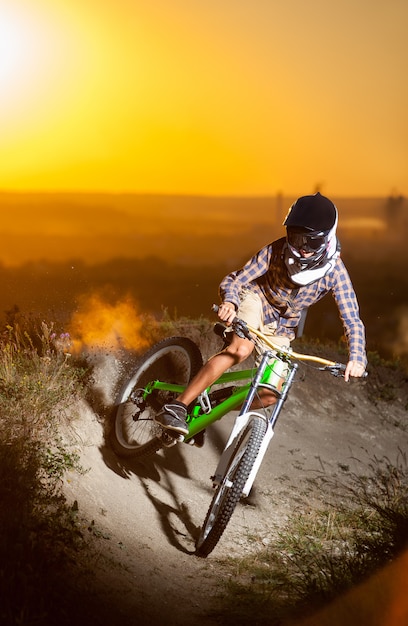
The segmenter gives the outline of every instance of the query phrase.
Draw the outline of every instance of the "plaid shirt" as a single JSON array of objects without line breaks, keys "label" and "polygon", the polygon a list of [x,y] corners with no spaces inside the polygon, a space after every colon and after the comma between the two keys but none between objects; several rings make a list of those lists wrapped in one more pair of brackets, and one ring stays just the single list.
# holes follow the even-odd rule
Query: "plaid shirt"
[{"label": "plaid shirt", "polygon": [[349,350],[349,359],[361,363],[365,367],[367,363],[365,348],[365,329],[359,315],[359,308],[355,292],[348,273],[341,259],[338,258],[333,269],[325,276],[308,285],[296,287],[289,279],[283,255],[286,238],[282,238],[264,247],[247,262],[243,268],[227,275],[220,284],[220,294],[222,301],[232,302],[238,309],[240,302],[240,295],[244,289],[250,289],[259,295],[263,304],[264,324],[276,322],[277,326],[276,334],[286,336],[292,341],[295,337],[295,330],[299,323],[302,311],[318,301],[329,292],[333,294],[342,321]]}]

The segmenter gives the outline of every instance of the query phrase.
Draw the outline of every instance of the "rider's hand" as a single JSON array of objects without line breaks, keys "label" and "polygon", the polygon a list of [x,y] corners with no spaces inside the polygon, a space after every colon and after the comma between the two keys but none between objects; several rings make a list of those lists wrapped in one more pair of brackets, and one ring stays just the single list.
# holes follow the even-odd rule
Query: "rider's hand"
[{"label": "rider's hand", "polygon": [[365,370],[364,366],[360,363],[356,361],[349,361],[346,367],[346,368],[344,376],[345,381],[348,382],[350,377],[358,377],[356,378],[362,377],[365,371]]},{"label": "rider's hand", "polygon": [[228,302],[224,302],[219,306],[218,313],[218,317],[224,322],[228,325],[230,325],[236,316],[236,310],[234,304]]}]

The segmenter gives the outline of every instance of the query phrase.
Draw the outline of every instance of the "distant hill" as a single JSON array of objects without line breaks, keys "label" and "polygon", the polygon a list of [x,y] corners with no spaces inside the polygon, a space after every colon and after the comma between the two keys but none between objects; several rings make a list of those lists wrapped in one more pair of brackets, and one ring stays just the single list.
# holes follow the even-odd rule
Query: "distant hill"
[{"label": "distant hill", "polygon": [[[63,261],[69,259],[81,259],[87,263],[100,263],[116,257],[137,258],[156,256],[170,262],[194,264],[229,262],[233,265],[240,262],[270,240],[283,234],[282,222],[293,199],[280,196],[260,198],[181,196],[124,194],[54,193],[4,193],[0,194],[1,217],[0,234],[0,261],[7,265],[15,265],[34,260]],[[340,210],[340,235],[347,240],[354,237],[357,231],[365,239],[387,232],[387,224],[392,217],[390,199],[380,198],[356,199],[334,199]],[[393,212],[405,216],[408,211],[403,199]]]}]

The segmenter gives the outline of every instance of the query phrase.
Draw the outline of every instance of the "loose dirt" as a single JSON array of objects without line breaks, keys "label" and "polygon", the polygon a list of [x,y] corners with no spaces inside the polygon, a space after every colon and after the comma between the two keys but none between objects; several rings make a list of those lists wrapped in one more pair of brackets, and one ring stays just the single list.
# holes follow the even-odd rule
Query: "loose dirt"
[{"label": "loose dirt", "polygon": [[181,443],[141,462],[120,459],[112,452],[107,438],[109,410],[112,405],[118,381],[124,375],[122,361],[110,353],[93,354],[94,380],[90,397],[79,407],[72,433],[85,473],[70,472],[63,487],[69,503],[77,502],[85,533],[92,537],[93,548],[82,584],[89,597],[89,624],[129,625],[134,624],[201,625],[222,624],[223,598],[221,592],[225,579],[235,575],[225,560],[245,556],[270,542],[294,510],[302,510],[306,503],[320,505],[322,496],[316,478],[323,474],[339,478],[349,471],[366,473],[368,461],[375,456],[396,459],[401,450],[408,449],[408,389],[406,380],[387,369],[377,368],[366,382],[346,383],[327,374],[308,368],[301,369],[283,411],[274,436],[249,498],[238,506],[219,544],[206,560],[194,555],[194,543],[212,497],[211,477],[235,415],[230,415],[208,429],[205,445],[201,450]]}]

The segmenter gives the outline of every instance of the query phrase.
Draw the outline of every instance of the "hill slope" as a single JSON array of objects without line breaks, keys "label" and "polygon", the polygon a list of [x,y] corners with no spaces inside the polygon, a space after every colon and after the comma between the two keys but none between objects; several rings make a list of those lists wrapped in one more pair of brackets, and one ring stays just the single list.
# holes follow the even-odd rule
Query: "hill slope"
[{"label": "hill slope", "polygon": [[[271,542],[292,512],[321,504],[322,496],[315,478],[320,474],[341,477],[347,470],[366,473],[366,463],[375,456],[394,460],[408,445],[407,411],[408,403],[408,385],[403,376],[389,369],[376,367],[366,383],[348,383],[312,369],[302,369],[284,410],[250,498],[238,506],[228,528],[214,552],[205,561],[194,556],[194,542],[212,496],[210,476],[215,466],[233,416],[228,417],[210,428],[204,448],[198,449],[182,444],[162,452],[142,463],[123,462],[114,455],[105,439],[105,418],[112,403],[117,379],[122,375],[122,365],[112,354],[94,355],[94,385],[89,405],[82,406],[75,433],[83,467],[88,470],[84,475],[72,474],[66,482],[65,492],[69,501],[77,500],[81,514],[90,520],[98,552],[87,565],[92,573],[84,582],[92,599],[101,607],[101,613],[93,611],[87,623],[104,624],[227,624],[227,605],[218,593],[223,579],[234,575],[225,558],[237,559],[258,549],[262,542]],[[359,626],[371,623],[366,612],[355,611]],[[262,609],[254,606],[254,617]]]}]

